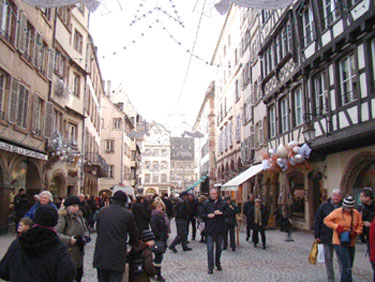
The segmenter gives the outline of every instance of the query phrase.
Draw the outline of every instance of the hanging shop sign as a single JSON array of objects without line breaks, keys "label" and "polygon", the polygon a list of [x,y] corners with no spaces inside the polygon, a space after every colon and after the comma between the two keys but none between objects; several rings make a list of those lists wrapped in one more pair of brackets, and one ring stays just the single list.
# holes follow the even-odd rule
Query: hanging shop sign
[{"label": "hanging shop sign", "polygon": [[3,150],[10,152],[19,154],[25,156],[35,158],[35,159],[46,160],[48,159],[48,156],[45,154],[27,149],[23,148],[0,141],[0,149]]}]

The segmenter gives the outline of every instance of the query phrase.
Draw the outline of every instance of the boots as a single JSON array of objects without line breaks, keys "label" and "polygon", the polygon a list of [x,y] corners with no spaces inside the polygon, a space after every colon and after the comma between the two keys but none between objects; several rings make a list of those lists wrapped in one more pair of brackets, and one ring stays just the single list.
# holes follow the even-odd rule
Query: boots
[{"label": "boots", "polygon": [[157,279],[155,280],[159,281],[163,281],[163,282],[166,280],[162,277],[161,272],[161,267],[155,267],[157,271]]}]

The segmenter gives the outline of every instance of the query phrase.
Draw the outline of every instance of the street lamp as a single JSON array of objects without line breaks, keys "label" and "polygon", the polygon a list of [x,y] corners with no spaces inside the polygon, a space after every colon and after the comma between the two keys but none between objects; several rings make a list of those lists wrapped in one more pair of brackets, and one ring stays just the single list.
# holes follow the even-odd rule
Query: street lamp
[{"label": "street lamp", "polygon": [[306,123],[303,128],[303,135],[306,142],[310,144],[315,140],[315,129],[312,123]]}]

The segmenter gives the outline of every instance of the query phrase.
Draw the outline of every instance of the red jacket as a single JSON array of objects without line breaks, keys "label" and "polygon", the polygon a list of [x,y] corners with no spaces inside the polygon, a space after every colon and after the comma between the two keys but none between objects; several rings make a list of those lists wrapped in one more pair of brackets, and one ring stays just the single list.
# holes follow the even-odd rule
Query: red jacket
[{"label": "red jacket", "polygon": [[375,217],[371,224],[369,235],[370,251],[370,260],[371,262],[375,262]]}]

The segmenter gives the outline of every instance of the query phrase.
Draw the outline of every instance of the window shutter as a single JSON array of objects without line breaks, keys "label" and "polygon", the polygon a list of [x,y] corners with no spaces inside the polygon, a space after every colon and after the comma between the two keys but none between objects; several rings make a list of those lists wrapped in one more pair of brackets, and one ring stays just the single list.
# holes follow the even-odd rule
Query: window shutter
[{"label": "window shutter", "polygon": [[13,78],[12,77],[12,82],[10,99],[9,104],[9,122],[14,123],[16,122],[17,118],[17,109],[18,93],[19,83],[17,79]]},{"label": "window shutter", "polygon": [[47,77],[51,82],[53,77],[53,73],[55,62],[54,63],[55,56],[55,50],[51,48],[48,48],[48,58],[47,73]]},{"label": "window shutter", "polygon": [[44,127],[44,137],[48,139],[52,137],[54,128],[54,124],[53,122],[54,118],[53,116],[54,114],[54,110],[53,103],[49,102],[47,102],[46,105]]},{"label": "window shutter", "polygon": [[[0,0],[0,23],[4,22],[3,21],[3,9],[5,5],[6,5],[5,0]],[[0,33],[1,35],[2,31],[0,28]]]},{"label": "window shutter", "polygon": [[18,42],[18,50],[22,53],[24,53],[26,49],[27,30],[27,17],[23,10],[20,10],[20,19],[19,17],[20,22],[19,22],[20,24],[18,32],[18,37],[19,35]]},{"label": "window shutter", "polygon": [[36,67],[38,67],[39,58],[38,60],[39,54],[39,49],[40,45],[39,44],[40,38],[40,34],[39,32],[35,32],[34,35],[34,42],[33,59],[33,65]]},{"label": "window shutter", "polygon": [[36,134],[38,129],[39,117],[39,110],[40,112],[39,105],[39,99],[38,95],[34,94],[33,96],[33,100],[32,117],[32,133]]},{"label": "window shutter", "polygon": [[29,89],[25,88],[24,93],[24,100],[23,117],[22,126],[23,128],[27,128],[28,122],[29,103],[29,93],[30,95]]},{"label": "window shutter", "polygon": [[38,45],[38,57],[37,68],[41,71],[43,71],[44,67],[43,65],[44,61],[44,48],[42,35],[39,36]]},{"label": "window shutter", "polygon": [[18,100],[16,114],[17,112],[16,117],[17,125],[22,127],[23,108],[24,102],[24,97],[25,87],[21,84],[19,84],[18,95]]}]

